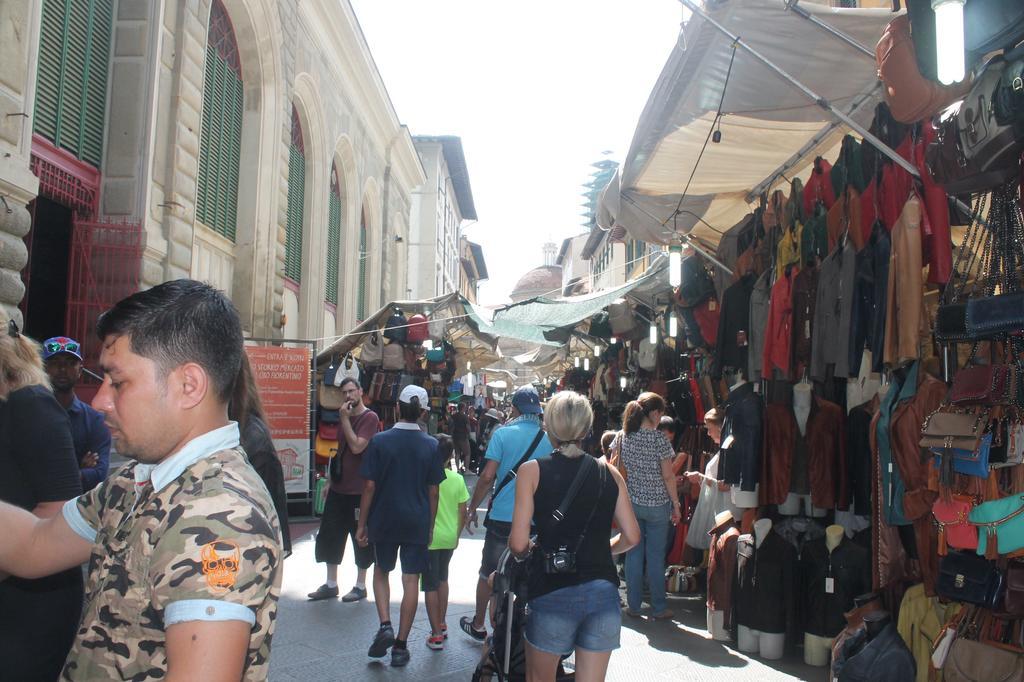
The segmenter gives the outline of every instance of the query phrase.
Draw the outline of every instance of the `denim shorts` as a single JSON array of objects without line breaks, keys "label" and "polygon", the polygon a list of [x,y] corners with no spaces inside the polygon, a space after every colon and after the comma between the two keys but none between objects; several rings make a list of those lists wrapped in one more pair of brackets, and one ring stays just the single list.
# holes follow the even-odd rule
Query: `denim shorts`
[{"label": "denim shorts", "polygon": [[526,640],[537,650],[552,654],[567,655],[577,648],[594,652],[609,652],[620,647],[621,614],[618,588],[607,580],[599,579],[575,586],[559,589],[529,601],[526,631]]}]

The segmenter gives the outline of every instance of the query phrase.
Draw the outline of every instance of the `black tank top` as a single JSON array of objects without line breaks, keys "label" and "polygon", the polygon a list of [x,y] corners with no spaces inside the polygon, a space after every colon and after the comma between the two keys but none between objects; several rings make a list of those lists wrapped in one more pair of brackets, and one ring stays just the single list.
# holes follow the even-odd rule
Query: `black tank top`
[{"label": "black tank top", "polygon": [[[534,522],[537,535],[537,544],[531,556],[532,564],[528,583],[529,597],[538,597],[555,590],[588,582],[597,579],[605,579],[618,586],[618,577],[610,550],[611,527],[618,494],[618,487],[610,471],[605,471],[604,484],[600,485],[599,471],[595,467],[584,481],[563,520],[555,525],[551,514],[562,502],[586,455],[570,458],[556,452],[549,457],[537,459],[541,475],[534,496]],[[545,574],[543,567],[543,552],[556,550],[564,545],[571,551],[580,542],[576,555],[576,572],[569,574]],[[586,523],[593,509],[593,517]]]}]

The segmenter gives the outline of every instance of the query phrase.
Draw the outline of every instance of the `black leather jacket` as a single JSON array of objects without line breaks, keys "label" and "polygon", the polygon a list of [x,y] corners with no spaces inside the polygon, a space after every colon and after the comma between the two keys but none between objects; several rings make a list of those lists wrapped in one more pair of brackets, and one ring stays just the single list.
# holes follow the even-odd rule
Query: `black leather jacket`
[{"label": "black leather jacket", "polygon": [[749,534],[740,536],[737,543],[737,584],[734,599],[737,624],[762,632],[795,634],[797,591],[796,579],[797,557],[794,547],[773,529],[767,535],[758,548],[754,536]]},{"label": "black leather jacket", "polygon": [[[802,613],[803,631],[817,636],[831,638],[837,635],[846,625],[845,613],[855,607],[854,597],[871,591],[871,577],[869,552],[846,538],[830,553],[823,538],[804,545],[800,561],[800,589],[802,593]],[[826,590],[827,578],[831,578],[832,593]]]},{"label": "black leather jacket", "polygon": [[722,433],[722,445],[720,471],[724,481],[733,485],[739,485],[743,491],[754,491],[759,480],[763,437],[762,421],[763,417],[763,405],[758,395],[753,392],[753,384],[748,382],[730,393],[725,403],[725,415]]}]

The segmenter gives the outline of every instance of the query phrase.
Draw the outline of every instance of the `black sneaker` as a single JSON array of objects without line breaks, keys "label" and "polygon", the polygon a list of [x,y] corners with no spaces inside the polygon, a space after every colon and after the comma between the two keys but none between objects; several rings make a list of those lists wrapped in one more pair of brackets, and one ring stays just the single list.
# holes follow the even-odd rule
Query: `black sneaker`
[{"label": "black sneaker", "polygon": [[473,624],[473,618],[469,616],[464,616],[460,618],[460,627],[465,633],[478,642],[483,642],[487,636],[486,628],[479,630],[477,630]]},{"label": "black sneaker", "polygon": [[402,667],[408,664],[410,660],[410,653],[407,647],[392,647],[391,652],[391,660],[390,665],[393,667]]},{"label": "black sneaker", "polygon": [[372,658],[381,658],[385,656],[394,643],[395,639],[394,632],[392,626],[386,625],[379,628],[368,651],[368,656]]},{"label": "black sneaker", "polygon": [[314,591],[315,592],[308,593],[308,600],[313,601],[336,598],[338,597],[339,593],[338,586],[330,587],[326,584],[323,584]]},{"label": "black sneaker", "polygon": [[342,601],[346,603],[354,602],[366,599],[367,595],[367,592],[365,588],[360,588],[356,586],[348,593],[342,597]]}]

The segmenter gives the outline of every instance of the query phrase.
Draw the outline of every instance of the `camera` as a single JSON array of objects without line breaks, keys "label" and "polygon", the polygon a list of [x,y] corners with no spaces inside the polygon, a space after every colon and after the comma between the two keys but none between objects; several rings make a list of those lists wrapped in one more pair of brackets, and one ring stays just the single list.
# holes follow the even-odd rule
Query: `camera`
[{"label": "camera", "polygon": [[571,551],[565,546],[560,546],[557,551],[549,552],[544,552],[544,569],[546,574],[567,574],[576,572],[576,560],[575,553]]}]

